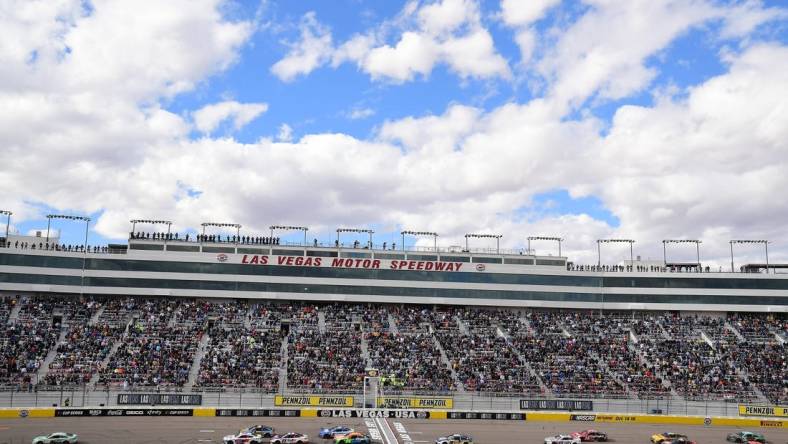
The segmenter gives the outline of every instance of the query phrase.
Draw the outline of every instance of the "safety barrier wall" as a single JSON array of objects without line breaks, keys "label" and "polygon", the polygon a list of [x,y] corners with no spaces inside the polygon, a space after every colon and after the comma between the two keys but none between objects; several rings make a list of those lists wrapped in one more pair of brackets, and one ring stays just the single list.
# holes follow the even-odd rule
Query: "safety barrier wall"
[{"label": "safety barrier wall", "polygon": [[[363,393],[339,393],[328,395],[289,393],[273,394],[231,389],[225,392],[194,392],[201,395],[201,405],[214,406],[218,408],[247,408],[251,409],[285,407],[357,407],[363,407]],[[649,414],[657,410],[666,415],[727,417],[739,415],[739,404],[731,402],[709,401],[688,401],[669,399],[656,400],[620,399],[590,399],[593,403],[593,410],[597,412]],[[0,392],[0,407],[89,407],[96,406],[109,407],[118,406],[118,396],[131,391],[114,390],[106,391],[89,389],[84,386],[71,389],[33,392],[11,391]],[[433,408],[465,411],[517,411],[521,409],[520,401],[529,396],[490,396],[462,393],[447,394],[421,395],[409,394],[385,396],[385,405],[379,405],[380,408],[396,408],[424,409],[430,407],[426,402],[416,403],[402,399],[445,400],[442,406],[435,402]],[[294,398],[309,399],[305,405],[293,405]],[[147,407],[167,405],[163,403],[139,403]],[[323,404],[315,405],[314,396],[323,397]],[[193,393],[185,391],[170,394],[184,395]],[[348,405],[346,398],[353,398],[353,405]],[[546,398],[545,401],[568,401],[564,399],[558,400]],[[283,403],[277,404],[277,399],[281,399]],[[335,404],[338,399],[341,405]]]},{"label": "safety barrier wall", "polygon": [[621,423],[639,423],[677,425],[741,427],[756,428],[788,428],[788,420],[770,418],[716,417],[669,415],[614,414],[597,412],[579,413],[532,411],[485,411],[370,409],[322,409],[316,408],[274,409],[230,409],[211,407],[190,408],[100,408],[10,408],[0,409],[0,419],[99,417],[259,417],[322,418],[391,418],[421,420],[502,420],[550,422]]}]

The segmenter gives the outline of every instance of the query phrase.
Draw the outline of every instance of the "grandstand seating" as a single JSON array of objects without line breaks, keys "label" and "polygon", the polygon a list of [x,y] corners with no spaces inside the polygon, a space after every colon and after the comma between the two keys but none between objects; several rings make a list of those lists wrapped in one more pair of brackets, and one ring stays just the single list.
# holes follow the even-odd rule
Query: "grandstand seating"
[{"label": "grandstand seating", "polygon": [[783,314],[711,314],[702,316],[678,313],[606,312],[542,310],[243,301],[214,301],[167,298],[131,298],[5,295],[0,298],[0,387],[23,390],[82,385],[100,388],[156,387],[164,389],[219,390],[242,389],[274,394],[284,388],[293,392],[361,392],[366,367],[380,370],[387,392],[437,393],[457,390],[488,395],[652,399],[678,397],[689,400],[788,403],[788,367],[785,344],[788,322]]}]

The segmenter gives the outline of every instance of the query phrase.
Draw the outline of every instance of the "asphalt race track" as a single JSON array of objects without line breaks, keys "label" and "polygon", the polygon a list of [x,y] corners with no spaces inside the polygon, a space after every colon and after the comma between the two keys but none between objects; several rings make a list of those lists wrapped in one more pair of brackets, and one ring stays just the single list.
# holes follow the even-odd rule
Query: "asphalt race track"
[{"label": "asphalt race track", "polygon": [[[454,433],[465,433],[473,436],[477,444],[522,443],[542,443],[545,436],[576,431],[588,427],[594,427],[609,434],[613,442],[631,444],[648,444],[651,434],[662,431],[681,431],[700,444],[724,443],[727,434],[739,429],[724,427],[674,426],[639,424],[619,424],[474,420],[431,420],[369,419],[359,418],[330,420],[315,418],[199,418],[195,417],[149,418],[103,418],[35,418],[0,420],[0,444],[29,444],[33,436],[59,431],[78,433],[81,443],[89,444],[220,443],[223,436],[253,424],[271,425],[279,432],[294,431],[309,434],[312,443],[331,442],[317,438],[318,429],[331,425],[349,425],[358,430],[373,434],[378,433],[385,444],[433,443],[437,436]],[[788,429],[774,429],[764,428],[756,430],[765,434],[770,443],[783,444],[788,443]]]}]

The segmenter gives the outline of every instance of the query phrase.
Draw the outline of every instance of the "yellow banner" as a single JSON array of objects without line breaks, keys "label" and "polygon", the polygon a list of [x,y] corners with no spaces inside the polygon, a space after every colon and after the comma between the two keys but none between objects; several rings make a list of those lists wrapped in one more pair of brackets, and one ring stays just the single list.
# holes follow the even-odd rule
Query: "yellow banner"
[{"label": "yellow banner", "polygon": [[788,417],[788,407],[763,406],[747,405],[739,405],[739,414],[742,416],[758,416],[781,417]]},{"label": "yellow banner", "polygon": [[354,403],[354,398],[349,396],[289,396],[275,395],[275,406],[303,406],[326,407],[353,407]]},{"label": "yellow banner", "polygon": [[405,397],[379,397],[377,400],[377,408],[398,409],[453,409],[453,398],[427,398]]}]

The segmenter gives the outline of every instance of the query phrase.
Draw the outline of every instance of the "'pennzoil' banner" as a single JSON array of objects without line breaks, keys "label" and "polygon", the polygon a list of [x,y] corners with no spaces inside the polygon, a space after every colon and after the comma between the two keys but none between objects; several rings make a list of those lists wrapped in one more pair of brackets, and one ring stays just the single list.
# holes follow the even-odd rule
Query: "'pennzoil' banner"
[{"label": "'pennzoil' banner", "polygon": [[427,398],[405,397],[379,397],[377,400],[377,408],[398,409],[453,409],[453,398]]},{"label": "'pennzoil' banner", "polygon": [[354,403],[354,398],[349,396],[287,396],[275,395],[275,406],[296,406],[335,407],[353,407]]},{"label": "'pennzoil' banner", "polygon": [[739,405],[739,414],[742,416],[759,416],[782,417],[788,417],[788,407],[763,406],[747,405]]}]

